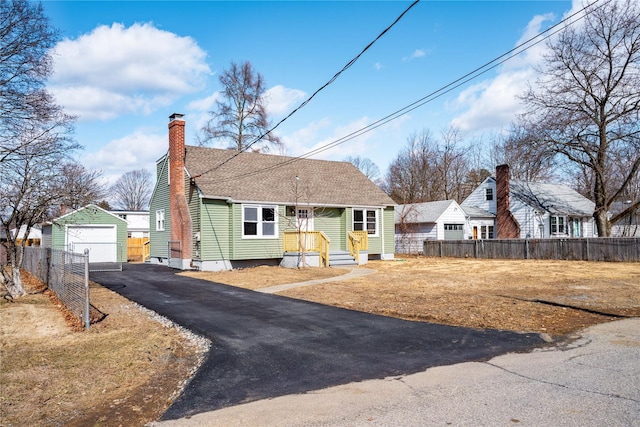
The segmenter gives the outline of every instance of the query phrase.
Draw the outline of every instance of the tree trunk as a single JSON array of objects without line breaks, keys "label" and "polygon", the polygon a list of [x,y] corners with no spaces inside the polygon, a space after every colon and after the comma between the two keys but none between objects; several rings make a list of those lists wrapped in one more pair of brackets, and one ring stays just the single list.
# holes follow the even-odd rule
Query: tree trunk
[{"label": "tree trunk", "polygon": [[602,207],[596,207],[593,217],[594,217],[598,234],[598,237],[610,237],[610,225],[609,221],[607,217],[607,211]]},{"label": "tree trunk", "polygon": [[19,268],[13,268],[12,271],[12,278],[4,285],[12,298],[17,298],[26,295],[26,291],[24,289],[22,285],[21,272]]},{"label": "tree trunk", "polygon": [[11,275],[8,274],[4,267],[2,269],[4,285],[12,298],[17,298],[26,295],[26,293],[23,287],[20,268],[22,264],[22,254],[21,252],[22,248],[14,243],[16,242],[11,240],[7,251],[9,258],[9,265],[11,265]]}]

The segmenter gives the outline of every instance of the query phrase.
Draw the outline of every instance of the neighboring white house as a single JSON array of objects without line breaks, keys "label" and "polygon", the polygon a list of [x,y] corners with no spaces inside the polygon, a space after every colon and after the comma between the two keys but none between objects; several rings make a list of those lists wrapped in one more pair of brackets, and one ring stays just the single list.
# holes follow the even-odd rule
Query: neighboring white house
[{"label": "neighboring white house", "polygon": [[508,166],[502,165],[497,168],[496,177],[488,177],[460,204],[469,216],[469,227],[473,236],[479,238],[484,238],[483,227],[489,227],[490,219],[487,215],[481,216],[479,212],[486,212],[495,216],[494,231],[488,238],[546,238],[597,237],[593,216],[595,204],[566,185],[514,180],[509,179]]},{"label": "neighboring white house", "polygon": [[465,228],[465,238],[477,240],[486,239],[492,239],[496,238],[495,227],[496,215],[487,210],[475,207],[460,205],[466,215]]},{"label": "neighboring white house", "polygon": [[395,223],[396,251],[403,253],[416,253],[422,251],[422,241],[427,240],[459,240],[467,238],[465,234],[466,215],[463,209],[453,200],[439,201],[399,205],[395,207]]},{"label": "neighboring white house", "polygon": [[[634,212],[622,218],[616,223],[611,225],[611,237],[640,237],[640,209],[636,209]],[[609,214],[609,218],[618,213],[623,211],[631,205],[633,201],[630,200],[622,202],[614,202],[611,207],[611,211]]]},{"label": "neighboring white house", "polygon": [[109,212],[127,221],[128,227],[128,238],[140,238],[149,237],[149,231],[150,227],[149,220],[149,211],[139,211],[117,210],[111,210]]}]

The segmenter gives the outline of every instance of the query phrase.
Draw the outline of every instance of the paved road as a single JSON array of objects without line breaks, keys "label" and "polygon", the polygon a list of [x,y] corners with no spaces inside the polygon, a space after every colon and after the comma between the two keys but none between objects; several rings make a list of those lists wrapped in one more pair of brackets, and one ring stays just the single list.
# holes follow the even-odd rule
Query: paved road
[{"label": "paved road", "polygon": [[276,427],[319,426],[382,427],[394,426],[413,427],[436,426],[543,426],[565,427],[640,426],[640,319],[636,318],[597,325],[582,332],[582,337],[572,342],[523,354],[506,354],[484,362],[472,362],[432,368],[416,374],[348,384],[302,394],[286,396],[239,405],[186,418],[152,423],[148,427]]},{"label": "paved road", "polygon": [[400,320],[305,302],[179,276],[166,267],[146,264],[128,264],[123,272],[91,273],[91,279],[213,341],[211,349],[203,365],[178,399],[163,416],[162,420],[170,420],[258,400],[311,391],[358,381],[417,373],[432,367],[472,361],[485,361],[504,353],[528,351],[546,344],[537,334],[520,334],[500,331],[468,329]]}]

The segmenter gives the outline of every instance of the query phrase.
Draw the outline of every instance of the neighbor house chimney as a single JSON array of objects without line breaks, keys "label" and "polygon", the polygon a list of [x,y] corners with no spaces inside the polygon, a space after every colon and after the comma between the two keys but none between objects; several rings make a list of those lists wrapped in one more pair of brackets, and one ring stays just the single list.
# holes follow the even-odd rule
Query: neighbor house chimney
[{"label": "neighbor house chimney", "polygon": [[181,269],[188,269],[191,263],[192,241],[191,233],[192,227],[189,210],[185,198],[185,136],[183,114],[174,113],[170,116],[169,131],[169,171],[170,213],[171,239],[172,241],[170,258],[179,258],[181,261]]},{"label": "neighbor house chimney", "polygon": [[510,173],[508,165],[504,164],[496,167],[496,231],[497,233],[496,238],[502,239],[505,238],[520,238],[520,228],[518,223],[510,211]]}]

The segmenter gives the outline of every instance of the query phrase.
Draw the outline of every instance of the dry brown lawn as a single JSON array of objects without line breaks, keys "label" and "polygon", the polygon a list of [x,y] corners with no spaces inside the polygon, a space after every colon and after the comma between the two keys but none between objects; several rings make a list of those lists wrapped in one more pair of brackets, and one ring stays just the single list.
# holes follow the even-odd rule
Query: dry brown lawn
[{"label": "dry brown lawn", "polygon": [[[177,328],[161,323],[155,316],[113,292],[94,284],[92,288],[92,304],[108,316],[85,332],[77,326],[54,298],[46,293],[36,293],[12,302],[0,301],[0,426],[141,426],[160,417],[202,360],[205,345]],[[287,269],[276,267],[258,267],[218,273],[192,272],[183,274],[222,283],[253,289],[336,276],[336,281],[286,290],[279,295],[406,319],[472,327],[546,333],[551,336],[563,335],[594,324],[614,320],[620,316],[640,316],[640,263],[607,263],[560,261],[517,261],[426,258],[413,257],[391,261],[373,261],[364,267],[377,272],[357,279],[342,281],[338,278],[349,270],[334,268]],[[30,289],[37,292],[39,284],[31,279]]]},{"label": "dry brown lawn", "polygon": [[[16,426],[141,426],[158,419],[176,397],[186,381],[201,362],[207,345],[173,326],[159,321],[147,311],[109,290],[95,284],[91,286],[92,304],[107,315],[101,322],[92,325],[86,332],[48,291],[30,294],[13,302],[4,299],[0,304],[0,425],[4,427]],[[23,274],[29,291],[38,292],[41,285],[27,274]]]},{"label": "dry brown lawn", "polygon": [[[618,263],[526,260],[488,260],[441,258],[409,257],[388,261],[370,261],[365,267],[377,270],[374,274],[355,279],[295,288],[278,293],[284,296],[399,318],[478,328],[486,328],[563,335],[594,324],[616,319],[620,316],[640,316],[640,263]],[[258,267],[230,272],[191,272],[183,274],[230,285],[258,289],[276,284],[292,283],[333,274],[344,274],[344,269],[313,269],[289,270],[276,267]]]}]

